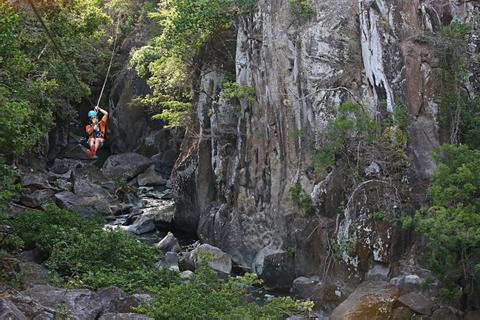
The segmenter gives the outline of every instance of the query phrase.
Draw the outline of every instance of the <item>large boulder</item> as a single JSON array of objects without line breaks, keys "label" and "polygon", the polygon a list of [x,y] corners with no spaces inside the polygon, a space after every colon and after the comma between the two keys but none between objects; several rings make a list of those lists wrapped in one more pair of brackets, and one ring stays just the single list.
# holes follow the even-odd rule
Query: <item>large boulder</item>
[{"label": "large boulder", "polygon": [[295,278],[295,262],[293,253],[284,251],[282,251],[275,253],[266,255],[264,258],[262,272],[260,273],[260,277],[264,282],[265,286],[270,289],[286,289],[291,287],[292,283]]},{"label": "large boulder", "polygon": [[68,209],[79,213],[86,216],[89,216],[97,214],[111,215],[112,211],[109,204],[100,196],[93,194],[76,194],[69,191],[64,191],[59,193],[55,194],[55,201],[58,206],[62,208]]},{"label": "large boulder", "polygon": [[155,166],[152,165],[144,172],[138,175],[137,180],[138,185],[141,186],[164,186],[167,184],[167,180],[165,179],[161,176],[157,174],[155,170]]},{"label": "large boulder", "polygon": [[180,245],[176,237],[170,232],[168,232],[168,233],[161,241],[156,244],[156,246],[160,251],[165,252],[176,252],[178,253],[181,249]]},{"label": "large boulder", "polygon": [[24,173],[21,178],[20,183],[22,187],[26,187],[34,189],[44,189],[53,188],[50,184],[48,179],[48,175],[45,173]]},{"label": "large boulder", "polygon": [[353,293],[332,312],[331,316],[331,320],[346,320],[369,319],[388,319],[392,311],[393,305],[398,296],[398,289],[384,281],[366,281],[359,285]]},{"label": "large boulder", "polygon": [[60,307],[68,311],[74,319],[84,320],[96,319],[101,313],[104,307],[98,295],[91,291],[86,289],[67,290],[53,287],[46,285],[36,285],[22,292],[23,295],[30,297],[38,302],[42,305],[49,308],[56,309]]},{"label": "large boulder", "polygon": [[435,304],[431,299],[420,293],[414,291],[403,295],[398,298],[398,303],[409,308],[415,312],[421,314],[429,316],[432,314]]},{"label": "large boulder", "polygon": [[40,208],[50,202],[53,202],[54,198],[55,191],[51,189],[42,189],[36,190],[24,189],[21,193],[20,203],[25,206],[32,208]]},{"label": "large boulder", "polygon": [[220,249],[216,247],[212,246],[208,244],[202,244],[194,249],[190,254],[191,259],[196,266],[202,263],[207,262],[210,267],[215,270],[226,274],[230,274],[232,269],[232,261],[231,256],[224,252]]},{"label": "large boulder", "polygon": [[106,161],[103,166],[102,170],[105,176],[109,178],[116,179],[130,179],[135,177],[139,174],[146,170],[152,163],[150,159],[142,155],[135,153],[124,153],[110,156]]}]

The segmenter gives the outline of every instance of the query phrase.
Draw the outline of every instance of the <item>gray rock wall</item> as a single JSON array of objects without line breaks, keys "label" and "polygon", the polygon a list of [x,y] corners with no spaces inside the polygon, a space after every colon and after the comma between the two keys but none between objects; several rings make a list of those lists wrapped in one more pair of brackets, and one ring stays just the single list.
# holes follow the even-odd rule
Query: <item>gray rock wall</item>
[{"label": "gray rock wall", "polygon": [[[386,222],[377,224],[365,209],[375,201],[368,196],[373,193],[384,195],[392,211],[402,200],[395,198],[395,188],[383,183],[355,183],[343,173],[340,165],[324,177],[311,172],[312,150],[320,146],[327,122],[334,117],[336,108],[343,102],[354,101],[363,104],[374,118],[401,105],[406,106],[413,120],[410,130],[409,154],[412,159],[411,169],[402,177],[411,187],[410,201],[418,205],[424,200],[424,192],[435,167],[432,158],[432,149],[439,144],[435,96],[440,90],[438,69],[433,48],[425,38],[453,19],[474,23],[480,9],[478,2],[467,1],[333,0],[314,1],[316,14],[312,19],[292,15],[288,0],[259,0],[256,12],[238,21],[236,64],[237,83],[255,87],[257,103],[251,105],[241,100],[241,110],[218,103],[217,96],[223,79],[218,67],[207,66],[199,79],[200,92],[197,96],[197,121],[184,143],[172,180],[177,202],[176,221],[179,227],[196,228],[200,238],[231,254],[235,262],[261,273],[265,256],[276,254],[295,255],[291,272],[297,275],[331,275],[333,300],[340,300],[351,284],[361,281],[374,262],[390,265],[397,260],[407,245],[393,225]],[[309,217],[291,202],[288,191],[298,181],[317,206],[317,214]],[[342,252],[343,264],[332,264],[333,243],[350,239],[353,224],[359,230],[353,252]],[[472,63],[478,60],[478,39],[471,39]],[[478,89],[478,82],[473,73],[468,87]]]}]

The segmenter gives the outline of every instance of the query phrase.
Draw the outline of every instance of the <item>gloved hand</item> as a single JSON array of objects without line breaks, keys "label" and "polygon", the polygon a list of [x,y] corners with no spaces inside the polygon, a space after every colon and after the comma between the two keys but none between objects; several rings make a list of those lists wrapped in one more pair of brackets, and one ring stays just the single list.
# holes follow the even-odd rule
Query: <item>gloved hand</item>
[{"label": "gloved hand", "polygon": [[99,106],[95,106],[94,110],[97,114],[99,111]]}]

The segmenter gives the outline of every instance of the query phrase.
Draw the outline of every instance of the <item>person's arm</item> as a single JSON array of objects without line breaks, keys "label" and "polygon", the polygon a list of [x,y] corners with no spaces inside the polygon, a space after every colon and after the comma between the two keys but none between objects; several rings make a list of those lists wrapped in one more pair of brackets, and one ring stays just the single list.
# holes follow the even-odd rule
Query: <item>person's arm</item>
[{"label": "person's arm", "polygon": [[92,134],[94,129],[93,130],[93,126],[89,125],[86,126],[86,131],[89,136]]},{"label": "person's arm", "polygon": [[104,121],[106,123],[108,119],[108,112],[105,110],[97,106],[98,110],[103,113],[103,117],[102,117],[101,121]]}]

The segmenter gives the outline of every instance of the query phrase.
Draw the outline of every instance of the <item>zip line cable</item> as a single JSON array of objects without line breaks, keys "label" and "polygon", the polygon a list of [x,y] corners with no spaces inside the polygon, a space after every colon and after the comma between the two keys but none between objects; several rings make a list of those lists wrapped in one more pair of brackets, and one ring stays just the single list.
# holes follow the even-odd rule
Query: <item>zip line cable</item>
[{"label": "zip line cable", "polygon": [[109,65],[107,71],[106,76],[104,80],[102,88],[98,99],[96,106],[99,106],[105,87],[107,82],[112,65],[116,49],[117,44],[119,25],[120,19],[118,16],[117,21],[117,23],[115,36],[112,53],[111,56]]},{"label": "zip line cable", "polygon": [[[71,67],[68,63],[59,46],[55,40],[52,33],[47,26],[43,19],[39,13],[32,0],[28,0],[29,3],[34,13],[38,19],[45,31],[48,37],[54,46],[55,49],[70,73],[80,86],[82,84],[81,80],[76,75]],[[120,19],[117,17],[116,35],[115,33],[114,47],[113,48],[109,66],[107,72],[101,91],[96,107],[99,104],[103,94],[109,75],[113,61],[114,56],[116,49]],[[92,107],[94,107],[93,103],[88,95],[86,97]]]}]

